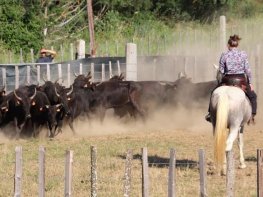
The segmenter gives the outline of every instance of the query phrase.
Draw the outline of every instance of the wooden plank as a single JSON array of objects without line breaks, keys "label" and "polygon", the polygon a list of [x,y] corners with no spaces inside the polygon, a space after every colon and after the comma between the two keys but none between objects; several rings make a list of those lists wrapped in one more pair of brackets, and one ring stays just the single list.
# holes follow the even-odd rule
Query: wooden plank
[{"label": "wooden plank", "polygon": [[65,190],[64,195],[65,197],[69,197],[72,196],[72,178],[73,162],[73,151],[69,150],[67,150],[66,153],[65,171]]},{"label": "wooden plank", "polygon": [[81,62],[79,68],[79,73],[80,75],[83,74],[83,67]]},{"label": "wooden plank", "polygon": [[92,76],[91,80],[93,83],[95,79],[94,72],[94,63],[91,63],[91,76]]},{"label": "wooden plank", "polygon": [[5,88],[5,92],[7,89],[6,76],[6,68],[2,67],[2,78],[3,82],[2,80],[2,84]]},{"label": "wooden plank", "polygon": [[105,81],[105,65],[106,64],[102,63],[102,66],[101,71],[102,69],[101,77],[101,81]]},{"label": "wooden plank", "polygon": [[132,161],[133,157],[132,150],[129,149],[127,152],[126,159],[125,167],[124,182],[124,197],[128,197],[130,196],[131,186],[131,171]]},{"label": "wooden plank", "polygon": [[34,57],[34,49],[31,48],[30,50],[31,56],[31,62],[34,63],[35,62]]},{"label": "wooden plank", "polygon": [[205,153],[203,149],[200,149],[199,152],[199,165],[200,181],[200,195],[201,197],[205,197],[209,196],[207,194],[206,184],[207,186],[206,171],[206,164]]},{"label": "wooden plank", "polygon": [[148,159],[147,148],[145,147],[143,148],[142,149],[142,197],[149,197],[149,180],[148,163]]},{"label": "wooden plank", "polygon": [[118,72],[118,76],[120,76],[121,72],[119,59],[118,61],[117,59],[117,64]]},{"label": "wooden plank", "polygon": [[235,174],[235,168],[234,170],[235,164],[233,150],[229,151],[227,151],[227,175],[226,179],[227,191],[227,195],[225,196],[229,197],[233,197],[234,195],[234,190]]},{"label": "wooden plank", "polygon": [[96,197],[97,195],[97,148],[95,146],[91,146],[91,197]]},{"label": "wooden plank", "polygon": [[170,159],[169,163],[168,180],[168,197],[175,197],[176,195],[175,184],[176,186],[175,181],[175,170],[176,162],[175,149],[171,148],[173,149],[170,149]]},{"label": "wooden plank", "polygon": [[40,65],[37,65],[37,80],[39,84],[40,82]]},{"label": "wooden plank", "polygon": [[67,66],[67,86],[70,87],[71,83],[71,67],[70,69],[71,65],[69,63]]},{"label": "wooden plank", "polygon": [[259,197],[263,197],[263,149],[258,149],[257,152],[257,196]]},{"label": "wooden plank", "polygon": [[39,148],[39,197],[45,197],[45,148],[41,146]]},{"label": "wooden plank", "polygon": [[16,90],[19,86],[19,70],[18,66],[15,66],[15,88]]},{"label": "wooden plank", "polygon": [[76,59],[74,57],[74,52],[73,43],[70,43],[70,54],[71,60],[72,60]]},{"label": "wooden plank", "polygon": [[21,146],[17,146],[15,149],[16,155],[15,171],[15,175],[14,179],[15,177],[14,190],[14,195],[15,197],[19,197],[22,196],[22,148]]},{"label": "wooden plank", "polygon": [[27,82],[29,85],[31,80],[30,77],[30,66],[27,66]]},{"label": "wooden plank", "polygon": [[[58,79],[62,79],[62,74],[61,64],[59,64],[57,65],[58,69]],[[62,81],[63,81],[64,80],[62,80]]]},{"label": "wooden plank", "polygon": [[109,63],[109,76],[110,78],[113,77],[112,70],[112,65],[110,60]]},{"label": "wooden plank", "polygon": [[50,64],[47,64],[47,80],[50,81]]}]

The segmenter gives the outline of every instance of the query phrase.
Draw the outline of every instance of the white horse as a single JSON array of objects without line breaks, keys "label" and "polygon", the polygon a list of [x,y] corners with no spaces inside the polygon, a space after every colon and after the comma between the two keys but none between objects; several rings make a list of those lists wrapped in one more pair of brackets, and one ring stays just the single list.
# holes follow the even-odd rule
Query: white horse
[{"label": "white horse", "polygon": [[[246,166],[243,153],[243,128],[246,123],[250,120],[251,116],[251,105],[249,100],[242,89],[238,87],[230,86],[221,86],[216,89],[212,93],[210,105],[211,121],[213,126],[214,142],[214,150],[215,162],[218,166],[223,167],[223,175],[226,171],[226,152],[231,151],[233,146],[233,143],[238,136],[238,141],[240,156],[240,168],[245,168]],[[229,134],[227,133],[229,130]]]}]

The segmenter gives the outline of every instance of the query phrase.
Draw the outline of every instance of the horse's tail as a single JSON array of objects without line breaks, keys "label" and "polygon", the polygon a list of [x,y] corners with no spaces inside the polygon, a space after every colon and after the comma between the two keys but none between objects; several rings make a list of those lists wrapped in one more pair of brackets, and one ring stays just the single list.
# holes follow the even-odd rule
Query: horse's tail
[{"label": "horse's tail", "polygon": [[215,161],[217,165],[223,165],[225,154],[226,143],[227,133],[228,114],[229,108],[229,102],[228,97],[224,92],[223,94],[219,96],[217,105],[216,122],[215,130],[215,134],[214,151]]}]

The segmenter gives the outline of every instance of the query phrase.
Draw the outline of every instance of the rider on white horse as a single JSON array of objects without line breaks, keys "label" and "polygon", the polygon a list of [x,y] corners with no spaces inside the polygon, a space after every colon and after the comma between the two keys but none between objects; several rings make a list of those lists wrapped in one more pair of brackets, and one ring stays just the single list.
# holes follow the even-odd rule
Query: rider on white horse
[{"label": "rider on white horse", "polygon": [[[222,75],[223,76],[221,82],[220,80],[219,86],[223,84],[236,86],[240,86],[240,84],[235,84],[238,83],[242,83],[241,85],[245,87],[244,90],[251,103],[252,107],[252,114],[251,118],[252,122],[254,122],[254,118],[256,114],[257,110],[257,96],[253,88],[251,71],[249,66],[247,53],[238,49],[237,49],[239,42],[241,39],[238,35],[234,35],[229,37],[228,44],[228,51],[223,53],[222,54],[220,58],[219,65],[219,71]],[[211,122],[211,120],[210,109],[208,110],[209,112],[207,116],[206,114],[206,120],[210,122]]]}]

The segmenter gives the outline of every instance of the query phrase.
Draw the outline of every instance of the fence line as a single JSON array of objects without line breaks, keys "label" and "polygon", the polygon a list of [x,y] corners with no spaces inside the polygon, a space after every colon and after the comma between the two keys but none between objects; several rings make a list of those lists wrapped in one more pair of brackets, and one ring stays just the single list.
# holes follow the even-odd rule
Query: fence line
[{"label": "fence line", "polygon": [[[22,156],[22,147],[18,145],[15,149],[16,156],[15,160],[14,193],[14,196],[22,196],[22,175],[23,169],[22,165],[23,161]],[[72,196],[73,186],[72,180],[73,174],[73,150],[67,150],[65,156],[65,179],[64,196]],[[167,196],[172,197],[176,196],[176,180],[175,176],[176,158],[175,149],[171,148],[170,151],[168,177],[168,187]],[[131,148],[127,150],[125,165],[123,183],[123,188],[124,196],[127,197],[131,195],[132,186],[131,181],[131,172],[133,156]],[[150,196],[149,187],[150,189],[149,180],[149,168],[147,148],[145,147],[141,149],[142,153],[141,163],[142,171],[142,196]],[[97,174],[97,149],[94,145],[90,147],[91,165],[91,172],[90,176],[91,184],[91,196],[97,196],[98,179]],[[228,161],[226,182],[227,192],[226,196],[234,196],[234,176],[235,176],[233,151],[227,153],[227,161]],[[206,189],[207,185],[206,180],[206,168],[205,153],[203,149],[198,150],[199,158],[199,162],[198,162],[200,177],[200,196],[204,197],[208,195]],[[44,147],[40,146],[39,149],[39,175],[38,182],[39,187],[38,192],[40,197],[45,197],[45,153],[46,151]],[[263,179],[262,175],[263,169],[263,150],[257,149],[257,193],[259,197],[263,197]],[[100,177],[101,180],[104,177]]]}]

